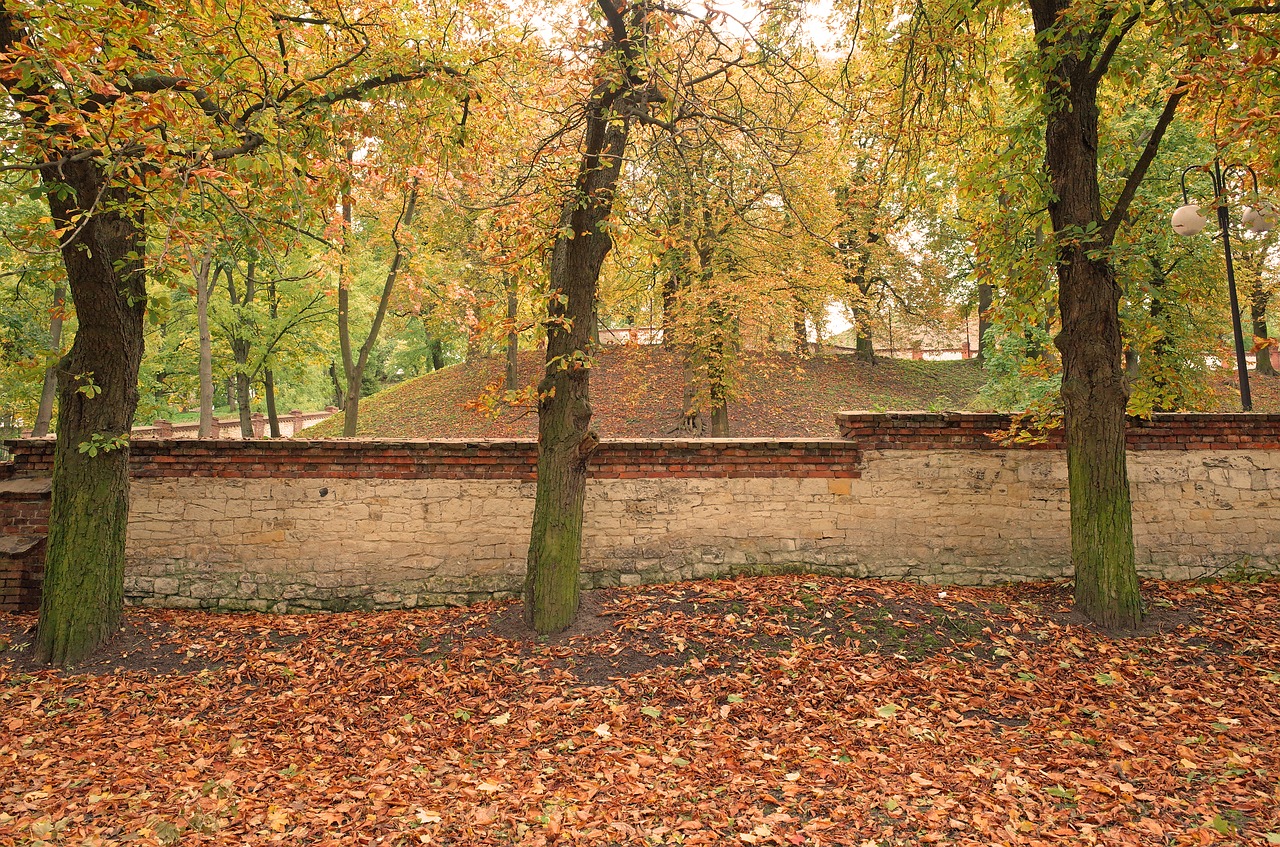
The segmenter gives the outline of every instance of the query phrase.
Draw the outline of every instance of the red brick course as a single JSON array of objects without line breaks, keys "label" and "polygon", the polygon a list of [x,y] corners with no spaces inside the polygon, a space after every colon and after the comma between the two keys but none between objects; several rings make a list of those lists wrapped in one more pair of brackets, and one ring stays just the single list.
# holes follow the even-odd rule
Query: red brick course
[{"label": "red brick course", "polygon": [[[1063,449],[1065,445],[1062,430],[1050,431],[1043,442],[1006,444],[992,438],[992,433],[1009,429],[1011,416],[993,413],[843,412],[836,415],[841,435],[867,450],[918,449]],[[1156,414],[1151,419],[1129,418],[1126,441],[1130,450],[1171,450],[1280,449],[1280,414]]]},{"label": "red brick course", "polygon": [[[202,441],[184,440],[142,440],[131,444],[131,475],[136,478],[174,477],[261,478],[510,479],[533,480],[536,476],[537,444],[530,441],[426,441],[342,440]],[[592,456],[588,474],[595,479],[698,477],[717,478],[772,477],[858,477],[861,464],[860,449],[846,440],[713,439],[709,440],[604,441]],[[17,477],[47,476],[52,472],[52,441],[11,441]]]}]

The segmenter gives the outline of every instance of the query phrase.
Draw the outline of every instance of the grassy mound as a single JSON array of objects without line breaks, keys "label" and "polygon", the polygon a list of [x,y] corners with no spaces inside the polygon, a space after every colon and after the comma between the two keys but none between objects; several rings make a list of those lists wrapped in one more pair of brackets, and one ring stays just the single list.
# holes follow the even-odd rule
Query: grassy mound
[{"label": "grassy mound", "polygon": [[[935,410],[969,408],[985,378],[974,362],[935,362],[881,359],[874,366],[847,356],[802,357],[784,354],[752,359],[728,412],[733,437],[836,437],[835,412],[846,409]],[[475,438],[536,437],[536,411],[530,407],[504,408],[495,418],[475,403],[501,383],[505,361],[494,358],[452,366],[401,384],[362,401],[359,435],[380,437]],[[603,437],[667,437],[680,435],[685,377],[679,356],[659,347],[624,346],[604,349],[592,374],[593,425]],[[531,349],[520,356],[520,382],[533,383],[541,376],[543,351]],[[308,437],[340,437],[342,416],[335,417],[307,431]]]}]

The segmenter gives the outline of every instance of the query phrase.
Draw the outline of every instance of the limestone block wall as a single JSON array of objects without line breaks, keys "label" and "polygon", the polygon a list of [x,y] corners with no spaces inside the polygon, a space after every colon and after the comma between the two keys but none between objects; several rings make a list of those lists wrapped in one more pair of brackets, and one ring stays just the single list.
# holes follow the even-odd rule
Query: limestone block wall
[{"label": "limestone block wall", "polygon": [[[984,434],[1004,423],[985,416],[850,415],[841,427],[860,430],[854,438],[822,440],[615,441],[602,443],[590,466],[584,539],[584,587],[636,584],[746,572],[802,571],[973,584],[1070,576],[1065,455],[1053,442],[1030,449],[1000,447]],[[527,442],[297,441],[148,441],[134,444],[126,594],[131,602],[149,605],[287,611],[452,604],[517,594],[522,580],[533,503],[536,445]],[[1190,578],[1240,566],[1280,572],[1280,416],[1206,416],[1198,430],[1186,415],[1131,427],[1129,461],[1140,572],[1149,577]],[[16,442],[14,479],[47,475],[48,442]]]}]

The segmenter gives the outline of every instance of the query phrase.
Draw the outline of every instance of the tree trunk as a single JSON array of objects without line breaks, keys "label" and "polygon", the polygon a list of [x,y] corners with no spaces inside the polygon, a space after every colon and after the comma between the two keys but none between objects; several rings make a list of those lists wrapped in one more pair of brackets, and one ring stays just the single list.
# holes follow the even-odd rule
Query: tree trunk
[{"label": "tree trunk", "polygon": [[50,349],[55,357],[55,361],[46,367],[38,410],[31,435],[35,438],[42,438],[49,433],[57,387],[57,376],[56,357],[60,356],[65,291],[62,285],[58,283],[55,287],[50,322]]},{"label": "tree trunk", "polygon": [[[274,380],[274,374],[271,366],[265,366],[263,375],[264,391],[268,420],[269,436],[276,439],[281,438],[281,433],[276,403]],[[269,313],[273,323],[278,319],[278,295],[274,276],[268,284]]]},{"label": "tree trunk", "polygon": [[980,366],[984,366],[988,358],[990,342],[986,339],[990,328],[990,319],[989,314],[993,300],[993,287],[987,283],[979,283],[978,288],[978,314],[979,318],[978,333],[978,353],[977,358]]},{"label": "tree trunk", "polygon": [[[250,440],[254,438],[250,394],[251,385],[249,375],[245,372],[238,370],[235,376],[237,403],[239,410],[239,420],[242,439]],[[237,368],[245,364],[239,361],[239,356],[237,356]]]},{"label": "tree trunk", "polygon": [[1269,304],[1269,295],[1260,280],[1255,280],[1251,294],[1251,314],[1253,333],[1257,342],[1263,342],[1257,345],[1256,364],[1256,371],[1257,375],[1276,376],[1277,372],[1271,361],[1270,353],[1272,348],[1270,344],[1266,343],[1269,339],[1267,320],[1267,308]]},{"label": "tree trunk", "polygon": [[714,438],[726,438],[730,436],[728,412],[727,408],[729,391],[727,358],[732,340],[729,336],[729,324],[733,319],[718,300],[711,303],[711,336],[708,347],[708,394],[710,406],[710,436]]},{"label": "tree trunk", "polygon": [[265,368],[263,373],[264,391],[269,427],[269,438],[282,438],[277,411],[274,384],[274,375],[271,368]]},{"label": "tree trunk", "polygon": [[198,438],[207,438],[214,435],[213,426],[214,392],[212,366],[212,343],[209,319],[209,300],[211,293],[210,282],[213,248],[209,247],[197,266],[195,276],[197,296],[197,311],[199,346],[199,418]]},{"label": "tree trunk", "polygon": [[508,278],[507,295],[507,313],[508,329],[506,343],[506,367],[505,386],[507,391],[515,392],[518,385],[518,361],[519,339],[516,323],[518,315],[518,299],[516,277],[513,275]]},{"label": "tree trunk", "polygon": [[227,377],[225,381],[225,393],[228,405],[228,409],[230,413],[235,413],[237,409],[235,382],[234,377]]},{"label": "tree trunk", "polygon": [[363,368],[347,374],[347,387],[345,397],[345,403],[343,407],[344,417],[343,437],[356,437],[358,429],[359,403],[361,398]]},{"label": "tree trunk", "polygon": [[57,173],[45,171],[45,181],[51,185],[67,184],[74,192],[47,194],[54,226],[69,234],[61,249],[70,290],[79,321],[71,350],[59,363],[58,416],[53,472],[53,489],[41,606],[35,645],[36,660],[65,666],[83,659],[117,630],[123,604],[123,579],[129,503],[129,434],[138,400],[138,374],[144,347],[143,320],[146,303],[145,276],[145,231],[138,199],[125,186],[104,185],[106,178],[94,161],[63,164]]},{"label": "tree trunk", "polygon": [[1105,255],[1109,244],[1069,237],[1103,223],[1097,168],[1098,130],[1097,79],[1090,73],[1089,46],[1053,29],[1069,0],[1030,0],[1041,51],[1049,51],[1055,56],[1045,84],[1050,108],[1046,131],[1046,160],[1054,199],[1048,205],[1055,232],[1061,234],[1057,269],[1062,330],[1054,341],[1062,354],[1064,414],[1070,500],[1071,554],[1075,575],[1075,608],[1092,621],[1110,628],[1134,628],[1143,615],[1134,558],[1131,505],[1126,462],[1125,413],[1129,387],[1122,368],[1123,345],[1117,308],[1122,293]]},{"label": "tree trunk", "polygon": [[875,365],[875,355],[873,343],[873,337],[867,311],[863,309],[854,309],[853,314],[855,325],[855,357]]},{"label": "tree trunk", "polygon": [[[548,303],[546,370],[539,386],[539,441],[535,503],[523,596],[525,622],[542,635],[563,630],[572,623],[579,601],[579,578],[587,464],[599,440],[589,428],[592,415],[589,397],[588,341],[593,335],[598,274],[613,241],[602,224],[609,218],[629,131],[629,120],[613,108],[620,95],[615,80],[597,87],[588,104],[583,153],[573,192],[564,204],[550,262],[550,288],[553,294]],[[615,54],[623,50],[615,41]]]},{"label": "tree trunk", "polygon": [[346,401],[345,394],[341,381],[338,374],[336,363],[331,361],[329,372],[333,389],[333,405],[339,409],[343,409]]},{"label": "tree trunk", "polygon": [[249,440],[254,439],[250,393],[251,377],[248,366],[251,344],[247,311],[256,294],[256,261],[251,258],[247,263],[243,299],[238,299],[231,270],[227,271],[228,294],[235,313],[231,341],[235,370],[236,402],[239,412],[239,420],[242,439]]}]

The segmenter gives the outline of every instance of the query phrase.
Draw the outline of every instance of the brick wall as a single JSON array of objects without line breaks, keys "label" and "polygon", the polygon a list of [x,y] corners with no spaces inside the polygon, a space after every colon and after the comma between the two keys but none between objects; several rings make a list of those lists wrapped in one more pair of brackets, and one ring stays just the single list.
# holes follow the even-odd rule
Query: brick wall
[{"label": "brick wall", "polygon": [[39,602],[39,590],[43,575],[45,542],[49,511],[49,480],[45,478],[0,479],[0,611],[24,611],[36,608]]},{"label": "brick wall", "polygon": [[[164,477],[182,478],[405,479],[485,479],[534,480],[538,448],[534,442],[509,440],[432,441],[420,440],[308,440],[222,441],[177,439],[140,441],[131,445],[131,475],[136,479]],[[603,442],[592,458],[590,476],[599,480],[660,477],[817,477],[857,475],[860,448],[847,440],[718,439],[714,440],[620,440]],[[18,476],[42,476],[52,473],[53,441],[10,441]]]},{"label": "brick wall", "polygon": [[[845,413],[839,423],[853,438],[826,440],[668,440],[604,442],[592,460],[587,495],[582,582],[586,588],[738,573],[793,570],[938,582],[977,583],[1069,576],[1069,535],[1065,461],[1056,443],[1011,449],[994,444],[986,434],[1009,424],[1002,416]],[[126,588],[129,602],[180,607],[278,610],[382,608],[464,602],[515,595],[521,583],[533,500],[536,444],[512,441],[184,441],[135,442]],[[1130,424],[1130,462],[1139,568],[1147,577],[1188,578],[1243,565],[1275,571],[1280,564],[1280,420],[1276,416],[1170,416]],[[48,477],[51,442],[14,442],[14,484]],[[0,498],[0,533],[26,537],[40,532],[41,507]]]}]

